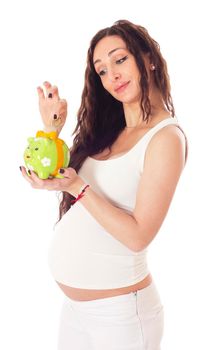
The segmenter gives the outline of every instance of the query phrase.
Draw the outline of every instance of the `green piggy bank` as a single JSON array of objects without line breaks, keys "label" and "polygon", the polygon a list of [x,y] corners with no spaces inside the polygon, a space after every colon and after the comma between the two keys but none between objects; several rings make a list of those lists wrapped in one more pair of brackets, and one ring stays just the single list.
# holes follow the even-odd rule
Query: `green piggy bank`
[{"label": "green piggy bank", "polygon": [[62,167],[67,167],[69,163],[70,158],[70,154],[69,149],[63,140],[57,138],[56,132],[46,133],[42,131],[38,131],[35,137],[28,137],[28,145],[25,150],[24,155],[24,161],[27,168],[28,169],[33,171],[37,174],[39,178],[44,179],[56,177],[58,178],[62,178],[64,177],[57,172]]}]

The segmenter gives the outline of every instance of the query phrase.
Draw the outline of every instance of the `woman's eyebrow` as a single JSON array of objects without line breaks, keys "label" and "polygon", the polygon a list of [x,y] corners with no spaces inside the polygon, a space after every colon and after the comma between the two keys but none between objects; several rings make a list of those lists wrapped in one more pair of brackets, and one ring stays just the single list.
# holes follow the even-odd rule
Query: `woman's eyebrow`
[{"label": "woman's eyebrow", "polygon": [[[109,56],[116,51],[121,49],[125,49],[126,51],[126,48],[122,47],[124,48],[119,47],[121,48],[116,48],[112,50],[108,53],[108,57]],[[95,65],[97,63],[102,61],[100,59],[96,59],[98,60],[95,60],[93,64]]]}]

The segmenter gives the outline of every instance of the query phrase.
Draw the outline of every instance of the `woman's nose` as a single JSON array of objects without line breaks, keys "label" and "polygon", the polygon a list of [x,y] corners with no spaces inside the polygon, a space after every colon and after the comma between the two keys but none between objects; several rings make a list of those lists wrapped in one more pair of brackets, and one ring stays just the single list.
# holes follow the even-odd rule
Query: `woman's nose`
[{"label": "woman's nose", "polygon": [[121,75],[120,74],[119,72],[112,70],[109,72],[109,78],[112,82],[115,81],[119,80]]}]

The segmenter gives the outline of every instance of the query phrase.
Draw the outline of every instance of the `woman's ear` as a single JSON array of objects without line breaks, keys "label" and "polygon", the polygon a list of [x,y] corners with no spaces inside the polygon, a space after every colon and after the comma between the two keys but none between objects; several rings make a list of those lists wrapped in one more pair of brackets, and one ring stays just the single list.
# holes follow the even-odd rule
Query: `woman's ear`
[{"label": "woman's ear", "polygon": [[146,55],[146,59],[147,67],[149,67],[149,70],[153,71],[154,69],[155,71],[155,66],[153,62],[153,58],[152,60],[151,55],[149,51]]},{"label": "woman's ear", "polygon": [[146,53],[144,56],[144,61],[146,68],[147,71],[151,71],[155,70],[155,66],[152,61],[151,56],[151,54],[150,53]]}]

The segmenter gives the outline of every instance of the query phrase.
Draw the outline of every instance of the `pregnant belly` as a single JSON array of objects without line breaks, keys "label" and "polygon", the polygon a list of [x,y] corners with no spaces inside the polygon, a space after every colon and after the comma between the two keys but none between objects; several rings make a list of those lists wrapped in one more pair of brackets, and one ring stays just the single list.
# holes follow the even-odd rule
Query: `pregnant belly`
[{"label": "pregnant belly", "polygon": [[148,274],[143,280],[133,285],[125,287],[114,289],[99,290],[74,288],[69,286],[67,286],[56,281],[58,285],[61,289],[65,295],[73,300],[81,301],[85,301],[98,299],[126,294],[142,289],[146,287],[151,284],[152,280],[152,278],[151,274]]}]

